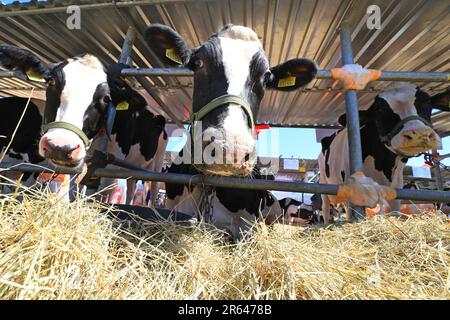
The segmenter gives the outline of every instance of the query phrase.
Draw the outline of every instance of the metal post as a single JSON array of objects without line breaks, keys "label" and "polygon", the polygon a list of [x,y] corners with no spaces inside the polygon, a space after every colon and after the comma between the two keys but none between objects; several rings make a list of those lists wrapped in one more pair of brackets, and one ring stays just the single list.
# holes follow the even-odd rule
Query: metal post
[{"label": "metal post", "polygon": [[[436,184],[437,189],[442,191],[443,189],[443,182],[440,168],[439,164],[436,164],[434,167],[434,172]],[[437,154],[438,153],[437,149],[433,149],[433,154]]]},{"label": "metal post", "polygon": [[[134,40],[136,36],[136,31],[131,27],[129,27],[126,34],[122,48],[122,50],[118,62],[121,63],[131,65],[131,54]],[[112,124],[114,123],[115,113],[115,106],[111,105],[108,109],[107,120],[108,124],[108,128],[112,129]],[[104,135],[102,138],[100,150],[107,154],[108,141],[108,137],[111,132],[108,132],[108,135]]]},{"label": "metal post", "polygon": [[127,31],[125,39],[122,47],[122,51],[119,58],[119,63],[121,63],[126,64],[131,66],[132,61],[131,60],[131,56],[133,44],[136,37],[136,32],[133,27],[129,27]]},{"label": "metal post", "polygon": [[[358,171],[364,172],[363,168],[362,153],[359,120],[359,111],[356,91],[350,90],[345,92],[346,110],[347,123],[346,125],[348,134],[350,174],[352,174]],[[350,28],[347,22],[343,22],[341,25],[340,35],[341,39],[341,48],[343,64],[353,64],[353,57]],[[363,217],[365,216],[365,208],[359,207],[352,207],[351,210],[354,218]]]}]

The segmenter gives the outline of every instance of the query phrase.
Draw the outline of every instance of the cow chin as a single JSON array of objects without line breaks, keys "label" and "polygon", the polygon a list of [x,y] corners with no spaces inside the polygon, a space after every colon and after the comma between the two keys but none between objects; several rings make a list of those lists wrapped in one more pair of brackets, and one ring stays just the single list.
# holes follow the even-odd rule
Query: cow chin
[{"label": "cow chin", "polygon": [[79,169],[83,167],[84,162],[83,160],[79,161],[68,161],[70,162],[65,161],[61,161],[50,159],[48,159],[50,163],[54,165],[54,166],[62,169],[66,168],[71,169]]}]

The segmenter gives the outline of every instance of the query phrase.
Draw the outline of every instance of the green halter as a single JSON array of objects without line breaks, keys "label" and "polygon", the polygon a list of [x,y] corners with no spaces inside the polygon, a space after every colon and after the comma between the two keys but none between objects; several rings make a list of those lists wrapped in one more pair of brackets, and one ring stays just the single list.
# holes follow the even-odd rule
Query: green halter
[{"label": "green halter", "polygon": [[381,137],[382,142],[387,144],[390,145],[391,143],[392,138],[399,132],[401,128],[405,123],[413,120],[417,120],[422,122],[429,127],[432,128],[432,124],[430,122],[423,118],[417,115],[413,115],[405,118],[395,125],[394,127],[388,134]]},{"label": "green halter", "polygon": [[42,126],[42,134],[45,134],[48,130],[57,128],[64,129],[68,130],[76,134],[84,143],[86,148],[88,148],[91,142],[89,138],[87,137],[85,133],[76,126],[70,123],[62,121],[55,121],[57,122],[52,122]]},{"label": "green halter", "polygon": [[248,119],[248,123],[252,130],[253,133],[255,124],[254,123],[253,114],[250,106],[244,99],[240,97],[235,95],[228,94],[217,97],[204,106],[198,111],[193,114],[191,122],[192,126],[192,136],[195,137],[194,130],[195,122],[200,121],[210,113],[219,107],[230,103],[235,104],[241,107],[246,114]]}]

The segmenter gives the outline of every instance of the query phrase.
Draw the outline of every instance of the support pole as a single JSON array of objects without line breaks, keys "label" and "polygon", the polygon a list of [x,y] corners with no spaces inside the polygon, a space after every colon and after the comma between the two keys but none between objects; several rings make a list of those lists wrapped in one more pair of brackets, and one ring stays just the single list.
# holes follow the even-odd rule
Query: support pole
[{"label": "support pole", "polygon": [[[136,36],[136,31],[131,27],[129,27],[126,34],[122,48],[122,50],[118,62],[124,64],[131,65],[131,56],[133,44]],[[113,125],[116,111],[115,106],[109,104],[107,116],[108,128],[111,129]],[[108,131],[108,134],[103,136],[102,138],[100,150],[107,154],[108,140],[108,136],[112,133]]]},{"label": "support pole", "polygon": [[[364,172],[363,168],[362,153],[359,120],[359,111],[356,91],[350,90],[345,92],[346,110],[347,123],[346,125],[348,133],[349,157],[350,173],[352,174],[358,171]],[[341,48],[343,64],[353,64],[353,54],[351,44],[351,31],[348,23],[344,21],[341,25],[340,35],[341,41]],[[350,209],[354,218],[365,217],[365,209],[362,207],[352,207]]]},{"label": "support pole", "polygon": [[134,41],[136,37],[136,32],[133,27],[129,27],[126,34],[119,59],[119,63],[121,63],[126,64],[131,66],[132,61],[131,58],[132,49]]},{"label": "support pole", "polygon": [[[440,168],[439,164],[438,164],[434,166],[434,172],[436,184],[437,189],[441,191],[443,190],[443,182]],[[433,154],[437,154],[438,153],[437,149],[433,149]]]}]

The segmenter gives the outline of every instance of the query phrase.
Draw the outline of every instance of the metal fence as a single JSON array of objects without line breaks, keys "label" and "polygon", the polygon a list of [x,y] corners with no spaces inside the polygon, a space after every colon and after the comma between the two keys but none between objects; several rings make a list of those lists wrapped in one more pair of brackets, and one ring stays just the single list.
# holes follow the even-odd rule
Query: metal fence
[{"label": "metal fence", "polygon": [[[187,184],[201,184],[219,187],[252,189],[259,190],[271,190],[331,194],[337,194],[339,185],[312,184],[306,183],[260,180],[240,178],[210,176],[163,173],[157,173],[139,168],[135,168],[124,162],[118,161],[115,164],[129,169],[124,170],[103,168],[95,170],[95,175],[100,177],[121,178],[133,178],[143,180]],[[347,90],[345,94],[349,148],[350,172],[363,171],[363,165],[361,149],[357,91]],[[406,72],[382,71],[381,76],[377,81],[403,81],[450,82],[450,72]],[[407,200],[421,200],[450,203],[450,192],[436,191],[412,190],[397,189],[397,198]],[[153,68],[141,69],[122,69],[122,76],[164,76],[168,77],[175,76],[184,76],[189,77],[194,74],[189,70],[182,68]],[[340,26],[340,36],[343,64],[353,64],[353,57],[350,25],[344,20]],[[137,32],[130,27],[127,32],[119,60],[124,63],[130,63],[130,54]],[[68,173],[73,174],[79,172],[72,170],[58,170],[51,168],[44,169],[31,165],[23,164],[9,169],[27,172],[43,172]],[[321,79],[332,79],[331,70],[320,70],[317,77]],[[1,77],[23,77],[18,72],[0,72]],[[358,215],[365,216],[364,208],[354,208]],[[0,168],[8,168],[9,164],[1,163]],[[114,120],[114,113],[109,115],[109,121]],[[106,151],[106,139],[102,149]],[[436,176],[439,176],[439,168],[436,168]],[[178,125],[182,125],[181,121]]]}]

